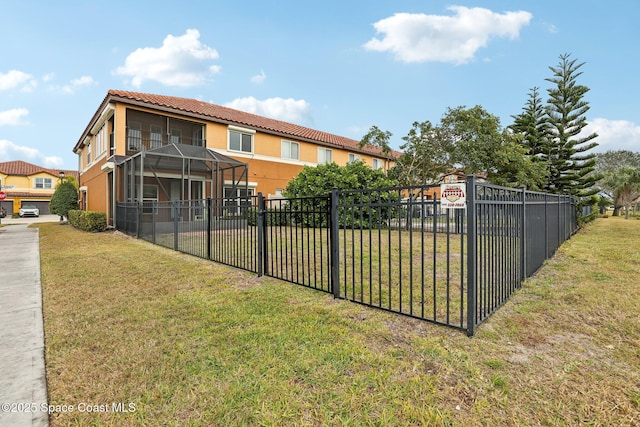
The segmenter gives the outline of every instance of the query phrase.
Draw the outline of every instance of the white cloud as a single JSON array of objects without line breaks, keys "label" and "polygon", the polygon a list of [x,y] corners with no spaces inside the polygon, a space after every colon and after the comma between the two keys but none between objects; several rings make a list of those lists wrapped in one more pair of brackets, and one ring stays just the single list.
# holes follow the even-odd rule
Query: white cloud
[{"label": "white cloud", "polygon": [[48,168],[58,169],[62,169],[64,166],[64,161],[61,157],[57,156],[42,156],[42,166],[44,166]]},{"label": "white cloud", "polygon": [[200,42],[200,32],[195,29],[188,29],[184,35],[176,37],[170,34],[164,39],[162,47],[158,48],[148,47],[138,49],[128,55],[125,61],[125,65],[117,68],[115,74],[131,77],[131,84],[139,88],[145,80],[154,81],[170,86],[190,87],[203,84],[208,77],[220,71],[220,66],[210,65],[209,61],[218,59],[219,55],[217,51]]},{"label": "white cloud", "polygon": [[224,104],[228,107],[255,114],[271,118],[298,124],[303,125],[311,122],[310,111],[310,104],[304,100],[295,100],[291,98],[285,99],[277,97],[264,100],[258,100],[253,97],[237,98],[230,103]]},{"label": "white cloud", "polygon": [[393,53],[396,59],[405,62],[447,62],[457,64],[463,64],[472,60],[479,49],[486,46],[490,38],[497,37],[515,39],[523,26],[528,25],[534,15],[525,11],[497,13],[485,8],[469,8],[461,6],[451,6],[447,8],[456,14],[452,16],[400,13],[373,23],[376,32],[385,35],[381,38],[372,38],[363,47],[368,50]]},{"label": "white cloud", "polygon": [[62,158],[57,156],[46,156],[38,150],[34,148],[18,145],[8,140],[0,139],[0,161],[24,160],[29,161],[48,168],[63,168],[64,162]]},{"label": "white cloud", "polygon": [[581,138],[594,132],[599,134],[595,141],[599,144],[594,151],[601,152],[609,150],[627,150],[635,152],[640,152],[640,126],[629,121],[623,120],[611,120],[603,118],[595,118],[584,128],[580,135]]},{"label": "white cloud", "polygon": [[0,111],[0,126],[16,126],[24,124],[21,120],[23,117],[28,115],[28,110],[24,108],[17,108],[4,111]]},{"label": "white cloud", "polygon": [[72,80],[67,84],[60,86],[58,85],[50,87],[52,90],[66,94],[72,94],[76,92],[79,88],[91,86],[96,84],[95,80],[89,76],[82,76]]},{"label": "white cloud", "polygon": [[11,70],[6,73],[0,73],[0,90],[9,90],[18,88],[24,92],[29,92],[34,89],[37,85],[37,81],[29,74],[16,70]]},{"label": "white cloud", "polygon": [[260,73],[260,74],[252,76],[250,80],[252,84],[261,84],[265,81],[266,77],[266,75],[262,69]]}]

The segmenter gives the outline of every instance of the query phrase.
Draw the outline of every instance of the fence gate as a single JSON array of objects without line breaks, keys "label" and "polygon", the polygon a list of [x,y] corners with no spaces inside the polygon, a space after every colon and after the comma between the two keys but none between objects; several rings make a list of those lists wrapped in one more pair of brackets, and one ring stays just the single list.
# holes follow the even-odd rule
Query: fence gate
[{"label": "fence gate", "polygon": [[466,328],[466,280],[465,273],[466,251],[465,241],[466,223],[464,210],[441,209],[436,186],[419,186],[380,190],[335,191],[334,197],[338,200],[336,210],[338,259],[334,292],[335,296],[369,306],[461,329]]},{"label": "fence gate", "polygon": [[304,286],[328,292],[332,291],[330,275],[331,270],[330,197],[313,197],[265,200],[260,193],[258,199],[259,223],[258,232],[261,237],[260,247],[262,260],[260,273],[276,278]]}]

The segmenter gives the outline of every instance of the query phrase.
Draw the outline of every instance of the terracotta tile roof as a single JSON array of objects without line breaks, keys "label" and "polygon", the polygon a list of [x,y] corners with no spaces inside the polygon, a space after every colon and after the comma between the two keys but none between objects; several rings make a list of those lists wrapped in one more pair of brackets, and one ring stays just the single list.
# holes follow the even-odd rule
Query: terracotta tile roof
[{"label": "terracotta tile roof", "polygon": [[[19,161],[0,162],[0,172],[6,175],[21,176],[30,176],[42,172],[47,173],[57,178],[61,169],[52,169],[43,167],[26,162],[18,160]],[[72,175],[78,179],[78,171],[74,170],[62,170],[67,175]]]},{"label": "terracotta tile roof", "polygon": [[[171,96],[159,95],[117,90],[109,90],[106,100],[112,99],[123,102],[127,102],[139,105],[149,105],[159,107],[166,110],[175,111],[216,122],[238,125],[251,128],[265,132],[332,146],[353,150],[357,152],[364,152],[378,156],[382,156],[380,147],[367,146],[359,149],[359,141],[286,122],[265,117],[198,100]],[[393,151],[392,156],[396,157],[401,153]]]}]

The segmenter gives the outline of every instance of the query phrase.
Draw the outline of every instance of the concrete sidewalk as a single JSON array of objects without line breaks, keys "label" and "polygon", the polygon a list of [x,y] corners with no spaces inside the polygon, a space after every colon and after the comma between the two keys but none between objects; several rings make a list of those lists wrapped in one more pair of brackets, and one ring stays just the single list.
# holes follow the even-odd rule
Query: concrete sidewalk
[{"label": "concrete sidewalk", "polygon": [[0,426],[48,426],[48,415],[46,411],[47,395],[44,356],[44,337],[40,267],[39,236],[37,228],[29,228],[25,225],[11,225],[0,228]]}]

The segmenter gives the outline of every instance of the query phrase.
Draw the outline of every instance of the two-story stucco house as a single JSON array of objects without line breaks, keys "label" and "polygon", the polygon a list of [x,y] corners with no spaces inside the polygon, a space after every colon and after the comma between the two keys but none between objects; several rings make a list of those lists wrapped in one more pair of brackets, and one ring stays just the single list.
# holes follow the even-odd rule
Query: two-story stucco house
[{"label": "two-story stucco house", "polygon": [[193,99],[116,90],[110,89],[73,149],[79,157],[80,189],[81,208],[106,212],[109,223],[113,224],[117,202],[188,200],[229,197],[243,197],[261,192],[266,197],[278,197],[288,182],[297,175],[304,166],[333,162],[343,165],[350,161],[362,160],[373,168],[388,169],[394,156],[384,155],[378,146],[359,148],[359,141]]},{"label": "two-story stucco house", "polygon": [[61,176],[74,176],[77,180],[78,176],[78,171],[52,169],[43,167],[23,161],[10,161],[6,162],[0,162],[0,190],[6,194],[6,199],[0,202],[0,208],[4,209],[7,215],[17,214],[23,205],[32,205],[38,208],[42,215],[49,214],[49,203],[54,192],[56,184]]}]

